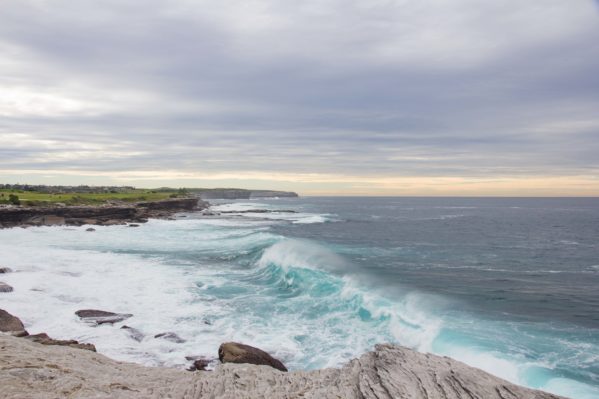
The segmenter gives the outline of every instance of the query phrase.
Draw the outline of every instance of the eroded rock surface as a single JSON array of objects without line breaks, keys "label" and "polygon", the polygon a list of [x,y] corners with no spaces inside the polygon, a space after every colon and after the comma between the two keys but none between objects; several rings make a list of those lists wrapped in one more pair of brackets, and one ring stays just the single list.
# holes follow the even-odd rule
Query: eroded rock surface
[{"label": "eroded rock surface", "polygon": [[45,333],[38,333],[40,334],[30,335],[26,336],[25,339],[30,340],[37,343],[45,345],[50,345],[67,346],[79,349],[90,350],[88,351],[96,352],[96,348],[93,344],[81,343],[76,340],[57,340],[50,337]]},{"label": "eroded rock surface", "polygon": [[543,392],[520,387],[454,360],[438,356],[421,354],[405,348],[389,345],[379,345],[372,351],[340,368],[305,372],[301,371],[285,373],[269,367],[246,364],[225,364],[217,366],[214,371],[190,373],[182,370],[163,368],[154,368],[114,361],[96,353],[66,347],[46,346],[6,335],[0,335],[0,385],[3,399],[25,398],[38,399],[65,397],[74,398],[152,398],[193,399],[207,398],[220,399],[254,398],[285,399],[294,398],[317,399],[409,399],[555,399],[560,397]]}]

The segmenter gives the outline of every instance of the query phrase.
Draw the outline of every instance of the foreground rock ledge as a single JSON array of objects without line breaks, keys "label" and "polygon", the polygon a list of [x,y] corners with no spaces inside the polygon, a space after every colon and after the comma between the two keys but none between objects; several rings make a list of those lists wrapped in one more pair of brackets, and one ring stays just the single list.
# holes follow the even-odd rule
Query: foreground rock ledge
[{"label": "foreground rock ledge", "polygon": [[210,398],[310,398],[314,399],[329,398],[362,399],[423,398],[546,399],[559,397],[543,392],[520,387],[454,360],[433,355],[421,354],[405,348],[389,345],[378,345],[374,352],[370,352],[340,368],[306,372],[300,371],[285,373],[269,367],[244,364],[223,364],[211,372],[191,372],[166,368],[153,368],[115,361],[96,353],[65,347],[48,347],[0,333],[0,383],[3,398],[53,398],[58,397],[81,398],[183,398],[187,399]]}]

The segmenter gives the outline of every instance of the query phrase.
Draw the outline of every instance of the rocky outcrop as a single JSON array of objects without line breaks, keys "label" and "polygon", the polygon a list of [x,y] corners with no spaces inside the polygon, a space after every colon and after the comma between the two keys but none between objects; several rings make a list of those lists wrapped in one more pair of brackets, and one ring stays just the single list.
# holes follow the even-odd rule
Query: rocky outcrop
[{"label": "rocky outcrop", "polygon": [[25,207],[12,207],[0,208],[0,227],[29,226],[56,225],[76,225],[93,224],[104,225],[123,224],[127,222],[144,223],[149,218],[163,218],[178,212],[206,209],[208,204],[196,198],[174,198],[166,200],[125,204],[107,204],[95,206],[47,206]]},{"label": "rocky outcrop", "polygon": [[285,372],[288,371],[282,362],[260,349],[251,346],[233,342],[229,342],[221,344],[218,350],[219,360],[223,363],[242,363],[258,365],[266,365]]},{"label": "rocky outcrop", "polygon": [[3,399],[27,398],[36,399],[61,397],[78,398],[158,398],[189,399],[212,398],[216,399],[253,398],[285,399],[294,398],[317,399],[339,398],[350,399],[558,399],[555,395],[518,386],[449,358],[423,354],[401,347],[389,345],[378,345],[375,349],[341,368],[284,373],[270,367],[245,364],[225,364],[217,366],[214,371],[190,373],[186,371],[166,368],[154,368],[114,361],[99,354],[67,347],[47,346],[0,334],[0,385]]},{"label": "rocky outcrop", "polygon": [[95,326],[105,324],[112,324],[123,321],[133,316],[132,314],[124,314],[92,309],[77,310],[75,313],[82,321],[91,324]]},{"label": "rocky outcrop", "polygon": [[27,336],[28,332],[26,331],[24,326],[20,319],[4,310],[0,309],[0,331],[14,336],[19,337]]},{"label": "rocky outcrop", "polygon": [[74,348],[92,351],[92,352],[96,352],[96,347],[92,344],[84,343],[80,343],[76,340],[57,340],[50,337],[45,333],[39,333],[41,334],[29,335],[24,338],[30,340],[37,343],[45,345],[49,345],[68,346]]}]

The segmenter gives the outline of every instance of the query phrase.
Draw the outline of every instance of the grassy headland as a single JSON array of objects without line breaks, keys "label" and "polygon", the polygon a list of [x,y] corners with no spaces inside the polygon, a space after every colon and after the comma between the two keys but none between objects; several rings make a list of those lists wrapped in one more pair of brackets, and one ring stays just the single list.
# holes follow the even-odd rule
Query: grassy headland
[{"label": "grassy headland", "polygon": [[98,205],[106,203],[110,201],[132,202],[145,201],[157,201],[186,196],[187,193],[181,190],[164,190],[133,189],[120,192],[58,192],[52,193],[29,190],[7,189],[0,189],[0,204],[18,204],[26,206],[41,206],[61,204],[68,205]]}]

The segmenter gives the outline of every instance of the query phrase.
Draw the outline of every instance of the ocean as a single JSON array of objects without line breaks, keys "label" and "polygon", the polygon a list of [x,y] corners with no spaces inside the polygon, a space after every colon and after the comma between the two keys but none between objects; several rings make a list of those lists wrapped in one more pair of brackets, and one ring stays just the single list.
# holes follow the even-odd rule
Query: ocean
[{"label": "ocean", "polygon": [[[516,383],[579,399],[599,398],[599,198],[416,198],[307,197],[294,199],[212,201],[214,212],[226,212],[216,216],[184,214],[172,221],[154,219],[136,228],[121,226],[94,227],[94,232],[85,231],[88,226],[0,229],[0,264],[18,271],[0,278],[15,288],[14,293],[0,295],[0,307],[22,318],[31,333],[45,332],[53,337],[95,343],[99,352],[116,359],[150,365],[185,367],[185,356],[200,355],[214,358],[220,343],[233,340],[260,347],[282,360],[291,369],[313,369],[339,366],[373,348],[375,343],[392,342],[426,352],[449,356]],[[135,314],[124,323],[147,334],[141,342],[134,341],[120,325],[92,327],[78,320],[74,311],[87,308]],[[152,338],[157,333],[173,331],[187,341],[178,343]]]}]

